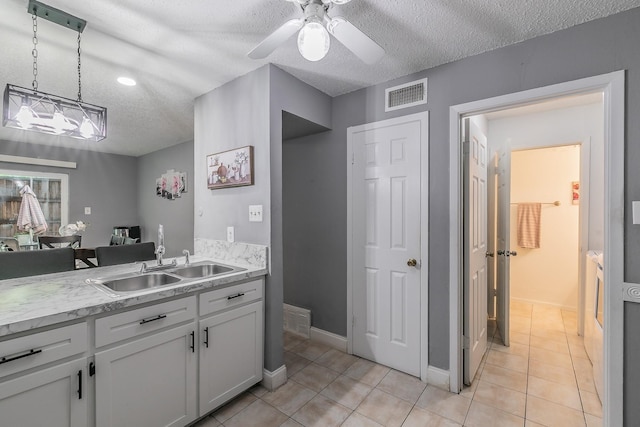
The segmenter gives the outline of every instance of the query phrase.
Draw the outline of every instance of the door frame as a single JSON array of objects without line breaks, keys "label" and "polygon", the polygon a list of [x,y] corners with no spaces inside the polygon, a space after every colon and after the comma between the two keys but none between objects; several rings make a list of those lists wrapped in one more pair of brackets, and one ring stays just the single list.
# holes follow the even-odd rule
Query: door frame
[{"label": "door frame", "polygon": [[354,133],[373,129],[384,126],[392,126],[416,121],[420,122],[421,135],[420,140],[421,153],[420,166],[420,190],[421,206],[420,223],[421,231],[420,236],[421,264],[420,273],[421,299],[420,304],[420,377],[422,381],[427,381],[428,363],[428,279],[429,264],[428,241],[429,236],[428,229],[429,208],[428,189],[429,166],[428,162],[429,144],[428,126],[429,122],[429,111],[383,120],[347,128],[347,282],[347,350],[348,354],[353,354],[353,254],[353,208],[352,204],[353,190],[353,137]]},{"label": "door frame", "polygon": [[450,107],[450,197],[449,208],[450,216],[449,267],[450,285],[450,357],[449,361],[450,375],[450,390],[456,393],[460,391],[462,352],[462,310],[461,303],[463,270],[462,257],[462,193],[461,120],[464,116],[520,106],[563,96],[603,92],[604,121],[605,173],[604,227],[605,279],[607,285],[605,299],[604,383],[603,416],[604,425],[622,425],[623,409],[623,319],[624,223],[624,180],[625,70],[610,73],[457,105]]}]

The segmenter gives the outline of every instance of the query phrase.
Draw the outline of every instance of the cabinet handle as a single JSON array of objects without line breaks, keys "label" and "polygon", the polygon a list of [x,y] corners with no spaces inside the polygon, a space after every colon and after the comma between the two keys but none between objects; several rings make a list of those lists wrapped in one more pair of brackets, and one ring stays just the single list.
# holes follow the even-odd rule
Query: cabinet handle
[{"label": "cabinet handle", "polygon": [[237,295],[229,296],[226,298],[229,300],[235,299],[236,298],[241,297],[245,295],[245,293],[238,293]]},{"label": "cabinet handle", "polygon": [[204,343],[206,348],[210,347],[209,346],[209,328],[207,327],[204,329],[205,337]]},{"label": "cabinet handle", "polygon": [[195,351],[195,331],[193,331],[190,333],[191,339],[191,343],[190,347],[193,354]]},{"label": "cabinet handle", "polygon": [[78,399],[82,399],[82,370],[79,370],[77,375],[78,377],[78,389],[77,391],[78,395]]},{"label": "cabinet handle", "polygon": [[0,358],[0,364],[2,364],[6,363],[26,357],[37,354],[42,352],[42,350],[41,349],[37,350],[31,349],[25,353],[17,356],[11,357],[4,357]]},{"label": "cabinet handle", "polygon": [[140,323],[140,325],[148,323],[162,319],[166,318],[167,316],[163,314],[162,314],[155,317],[146,319],[142,319],[139,323]]}]

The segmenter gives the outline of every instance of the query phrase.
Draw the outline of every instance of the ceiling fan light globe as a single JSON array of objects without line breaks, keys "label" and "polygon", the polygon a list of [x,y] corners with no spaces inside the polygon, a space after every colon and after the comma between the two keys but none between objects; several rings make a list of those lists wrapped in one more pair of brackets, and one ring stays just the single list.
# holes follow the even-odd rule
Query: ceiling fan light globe
[{"label": "ceiling fan light globe", "polygon": [[345,4],[351,1],[352,0],[330,0],[335,4],[336,4],[340,5]]},{"label": "ceiling fan light globe", "polygon": [[304,27],[300,31],[298,35],[298,47],[299,51],[304,58],[310,61],[318,61],[325,57],[329,50],[330,46],[330,36],[326,29],[319,22],[311,21],[306,23]]}]

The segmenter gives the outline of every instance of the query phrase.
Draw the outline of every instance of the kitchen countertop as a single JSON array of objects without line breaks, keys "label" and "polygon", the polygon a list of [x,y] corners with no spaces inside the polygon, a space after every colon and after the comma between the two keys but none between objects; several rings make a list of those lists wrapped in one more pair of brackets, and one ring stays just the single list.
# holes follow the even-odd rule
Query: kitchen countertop
[{"label": "kitchen countertop", "polygon": [[[112,311],[144,303],[226,285],[245,279],[263,276],[269,273],[266,266],[241,263],[232,263],[227,259],[223,260],[200,256],[192,256],[190,262],[211,261],[246,269],[209,278],[184,279],[179,283],[113,296],[93,285],[86,283],[86,279],[93,279],[129,273],[139,272],[141,263],[134,263],[36,276],[32,276],[0,281],[0,337],[15,333]],[[184,264],[184,257],[177,258],[179,267]],[[156,265],[153,260],[149,265]]]}]

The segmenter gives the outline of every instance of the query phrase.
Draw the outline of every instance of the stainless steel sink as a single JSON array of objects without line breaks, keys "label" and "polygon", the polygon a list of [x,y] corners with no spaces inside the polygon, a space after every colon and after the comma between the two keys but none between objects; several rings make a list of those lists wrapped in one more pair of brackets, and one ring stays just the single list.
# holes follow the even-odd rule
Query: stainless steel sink
[{"label": "stainless steel sink", "polygon": [[245,270],[242,268],[229,266],[210,262],[199,262],[189,265],[171,270],[170,272],[181,277],[188,278],[200,278],[213,276]]},{"label": "stainless steel sink", "polygon": [[150,273],[148,274],[140,274],[121,276],[115,276],[103,279],[88,279],[89,284],[90,283],[102,285],[116,292],[130,292],[143,290],[172,284],[174,284],[182,280],[178,277],[163,273]]}]

